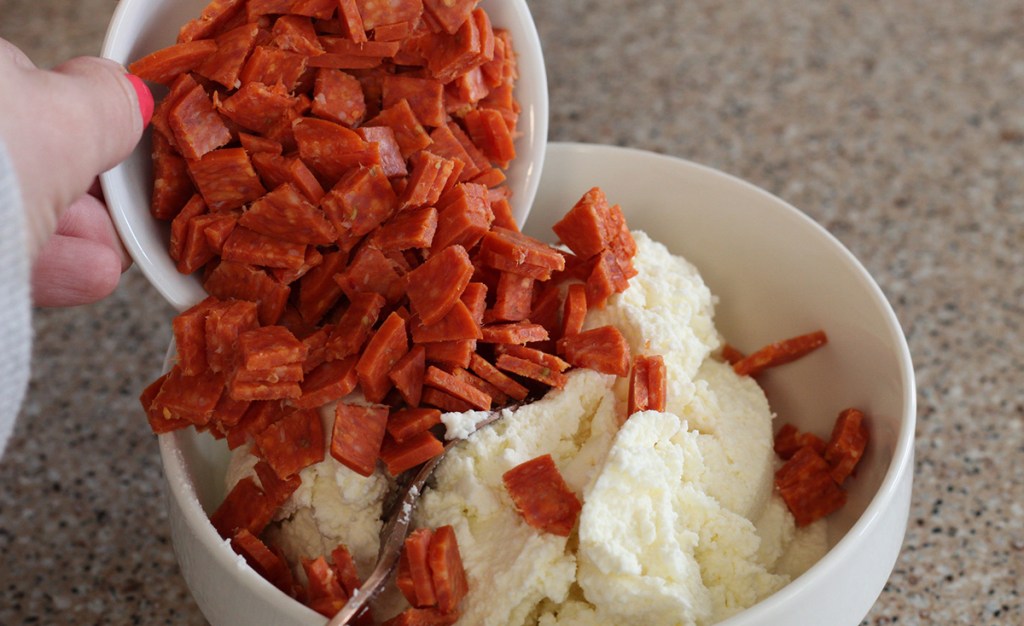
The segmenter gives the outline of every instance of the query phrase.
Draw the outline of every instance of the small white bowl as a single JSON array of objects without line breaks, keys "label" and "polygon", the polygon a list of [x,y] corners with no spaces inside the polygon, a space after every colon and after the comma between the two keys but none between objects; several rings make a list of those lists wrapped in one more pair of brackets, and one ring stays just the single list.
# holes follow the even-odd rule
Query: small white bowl
[{"label": "small white bowl", "polygon": [[[121,239],[132,258],[155,288],[180,312],[206,296],[196,275],[180,275],[168,253],[169,223],[156,220],[149,213],[152,183],[151,162],[151,144],[148,131],[143,140],[123,163],[100,176],[106,201]],[[533,203],[543,166],[548,130],[548,96],[547,81],[540,41],[526,0],[484,0],[478,5],[486,9],[494,25],[509,31],[517,51],[520,76],[514,92],[522,108],[517,128],[521,134],[515,142],[517,156],[507,172],[508,182],[513,194],[511,200],[514,216],[522,225]],[[174,43],[179,28],[201,12],[209,0],[121,0],[112,18],[102,49],[102,55],[125,65],[150,53]],[[157,97],[162,96],[165,90],[157,89]]]},{"label": "small white bowl", "polygon": [[[829,518],[829,552],[805,574],[760,603],[723,622],[719,626],[856,626],[870,609],[891,573],[904,536],[911,497],[915,419],[915,383],[908,347],[890,305],[864,268],[834,237],[794,207],[744,181],[688,161],[634,150],[603,146],[551,143],[527,232],[551,241],[551,227],[590,186],[602,186],[611,202],[620,203],[631,228],[643,230],[695,264],[717,297],[716,324],[732,344],[750,350],[775,340],[822,328],[828,332],[829,345],[810,360],[798,361],[760,376],[774,410],[786,421],[826,437],[839,410],[854,405],[868,414],[872,440],[850,486],[846,507]],[[249,569],[214,530],[207,517],[222,500],[228,452],[222,443],[188,429],[159,437],[169,497],[172,538],[184,576],[206,618],[216,626],[262,623],[289,626],[324,624],[322,617],[286,596]]]}]

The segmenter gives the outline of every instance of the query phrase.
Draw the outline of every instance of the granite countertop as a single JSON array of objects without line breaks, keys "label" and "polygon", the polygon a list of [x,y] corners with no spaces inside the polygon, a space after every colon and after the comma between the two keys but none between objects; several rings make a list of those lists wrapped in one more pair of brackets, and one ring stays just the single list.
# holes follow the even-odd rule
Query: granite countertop
[{"label": "granite countertop", "polygon": [[[865,265],[891,300],[909,341],[920,389],[914,497],[903,551],[888,584],[864,624],[1021,624],[1024,617],[1019,581],[1024,572],[1024,162],[1024,3],[1003,0],[923,0],[716,1],[531,0],[547,58],[551,100],[550,139],[624,145],[685,157],[740,176],[800,207],[840,239]],[[204,624],[181,578],[170,545],[157,447],[137,404],[138,392],[157,374],[170,334],[171,309],[136,269],[130,271],[115,294],[100,304],[67,310],[38,310],[32,383],[15,435],[0,467],[0,623]],[[0,0],[0,35],[20,45],[39,65],[52,65],[72,55],[98,52],[113,0]]]}]

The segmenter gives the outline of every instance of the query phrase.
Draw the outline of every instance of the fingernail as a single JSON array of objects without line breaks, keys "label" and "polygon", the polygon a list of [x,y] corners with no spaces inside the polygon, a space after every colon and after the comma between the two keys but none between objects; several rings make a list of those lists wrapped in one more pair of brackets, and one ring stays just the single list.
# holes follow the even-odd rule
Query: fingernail
[{"label": "fingernail", "polygon": [[132,74],[126,74],[126,76],[133,86],[136,92],[143,121],[143,128],[147,127],[151,120],[155,105],[153,96],[148,87],[142,79]]}]

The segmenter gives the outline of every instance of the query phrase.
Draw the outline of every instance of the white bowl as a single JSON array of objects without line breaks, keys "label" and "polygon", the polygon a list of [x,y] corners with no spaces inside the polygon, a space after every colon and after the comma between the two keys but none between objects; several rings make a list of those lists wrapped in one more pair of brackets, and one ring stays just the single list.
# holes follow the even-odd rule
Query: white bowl
[{"label": "white bowl", "polygon": [[[825,230],[787,203],[732,176],[679,159],[616,147],[551,143],[527,232],[551,240],[550,227],[590,186],[602,186],[611,201],[621,204],[631,228],[644,230],[697,265],[718,300],[716,323],[731,343],[746,349],[819,328],[827,330],[830,345],[809,361],[798,361],[760,377],[775,411],[797,426],[827,436],[839,409],[854,405],[870,415],[871,443],[850,486],[847,506],[830,518],[830,551],[806,573],[764,601],[720,624],[724,626],[856,626],[870,609],[889,576],[900,549],[908,515],[912,484],[915,386],[908,348],[895,315],[876,284],[853,256]],[[223,479],[228,455],[222,443],[189,430],[161,436],[160,445],[168,485],[173,540],[184,575],[204,615],[215,625],[270,623],[281,625],[320,625],[323,618],[284,595],[244,565],[206,519],[224,497]]]},{"label": "white bowl", "polygon": [[[100,176],[106,201],[122,241],[133,259],[150,282],[179,312],[203,299],[205,294],[196,275],[180,275],[168,253],[169,223],[156,220],[149,213],[152,181],[149,132],[126,161]],[[494,25],[509,31],[517,51],[520,75],[515,92],[522,109],[517,127],[520,134],[515,143],[517,156],[507,173],[514,216],[521,225],[532,206],[543,166],[548,128],[548,97],[547,82],[540,41],[526,0],[484,0],[478,5],[486,9]],[[179,28],[202,11],[209,0],[121,0],[113,16],[102,49],[102,55],[125,65],[150,53],[174,43]],[[166,91],[157,88],[158,98]]]}]

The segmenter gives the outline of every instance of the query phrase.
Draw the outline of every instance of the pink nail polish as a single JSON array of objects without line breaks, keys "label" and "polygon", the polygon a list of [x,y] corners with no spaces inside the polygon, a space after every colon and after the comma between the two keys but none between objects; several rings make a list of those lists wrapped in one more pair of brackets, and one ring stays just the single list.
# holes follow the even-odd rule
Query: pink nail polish
[{"label": "pink nail polish", "polygon": [[148,87],[141,78],[132,74],[126,74],[126,76],[132,84],[136,92],[143,121],[143,128],[148,126],[152,117],[155,105],[153,96]]}]

